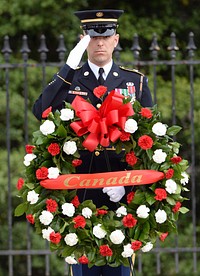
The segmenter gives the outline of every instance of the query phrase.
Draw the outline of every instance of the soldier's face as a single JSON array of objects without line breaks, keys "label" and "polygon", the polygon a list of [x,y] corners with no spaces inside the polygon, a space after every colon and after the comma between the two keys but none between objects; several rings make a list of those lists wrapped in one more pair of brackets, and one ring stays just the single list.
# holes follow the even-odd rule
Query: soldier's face
[{"label": "soldier's face", "polygon": [[114,49],[117,45],[119,40],[119,36],[120,35],[116,34],[112,36],[102,37],[91,37],[91,39],[87,49],[88,57],[89,60],[96,65],[101,67],[105,65],[109,62],[110,62],[112,58],[112,54],[114,50]]}]

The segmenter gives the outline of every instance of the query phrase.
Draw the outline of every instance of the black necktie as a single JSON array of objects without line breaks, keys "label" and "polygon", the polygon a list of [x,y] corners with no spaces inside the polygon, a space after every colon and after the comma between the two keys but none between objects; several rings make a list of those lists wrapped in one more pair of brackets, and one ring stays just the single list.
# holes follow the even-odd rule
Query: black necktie
[{"label": "black necktie", "polygon": [[104,70],[103,68],[99,68],[99,76],[98,81],[100,85],[103,85],[104,84],[104,80],[103,76]]}]

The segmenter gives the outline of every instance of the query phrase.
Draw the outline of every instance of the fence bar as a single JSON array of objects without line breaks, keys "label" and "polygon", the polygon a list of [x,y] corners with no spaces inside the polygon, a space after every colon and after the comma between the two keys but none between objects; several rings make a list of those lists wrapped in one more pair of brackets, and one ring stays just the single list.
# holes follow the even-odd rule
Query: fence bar
[{"label": "fence bar", "polygon": [[[196,214],[197,216],[196,209],[196,185],[195,181],[196,176],[195,165],[195,136],[194,117],[194,70],[193,65],[190,65],[189,67],[190,83],[190,98],[191,106],[190,110],[191,130],[191,154],[192,158],[191,163],[191,179],[192,187],[191,191],[192,205],[192,212],[193,236],[193,245],[195,246],[197,243],[197,238],[196,219]],[[197,256],[196,252],[193,252],[193,256],[194,272],[197,272]]]},{"label": "fence bar", "polygon": [[[10,83],[11,71],[17,69],[22,71],[23,77],[24,105],[24,143],[28,145],[29,139],[28,105],[29,99],[29,71],[32,68],[38,68],[41,72],[41,90],[46,86],[47,68],[59,68],[64,65],[66,49],[63,35],[59,35],[59,44],[56,50],[58,54],[58,62],[49,62],[47,56],[49,50],[46,44],[46,38],[42,34],[40,38],[40,45],[38,49],[40,62],[29,60],[30,49],[29,48],[26,34],[22,39],[22,47],[20,51],[22,56],[22,62],[16,63],[9,62],[12,51],[9,44],[9,37],[5,36],[2,52],[4,56],[4,61],[0,65],[0,70],[3,70],[5,76],[6,110],[6,143],[7,155],[8,195],[8,200],[7,204],[8,212],[8,249],[4,250],[0,250],[0,256],[6,256],[8,263],[8,276],[14,276],[14,256],[26,256],[26,268],[27,276],[33,276],[33,256],[43,256],[45,261],[44,276],[50,276],[51,272],[50,267],[51,266],[50,257],[52,253],[49,249],[49,244],[47,241],[43,250],[36,249],[32,249],[31,234],[31,226],[27,222],[26,233],[26,249],[22,250],[17,250],[13,249],[13,208],[11,182],[11,139],[10,131],[11,127],[10,100],[11,93]],[[192,247],[179,247],[180,242],[178,236],[175,237],[174,243],[174,247],[166,247],[164,248],[160,246],[160,241],[158,240],[155,247],[147,254],[151,254],[155,257],[156,267],[156,274],[159,275],[162,273],[162,254],[172,254],[175,261],[175,266],[174,271],[179,274],[180,268],[180,254],[191,253],[192,255],[191,261],[194,273],[198,273],[198,263],[197,258],[200,253],[200,246],[197,246],[197,235],[196,184],[195,182],[197,177],[196,173],[195,154],[195,125],[194,114],[195,102],[194,79],[194,74],[195,66],[200,65],[200,59],[194,59],[194,52],[196,49],[194,42],[194,37],[193,33],[189,33],[189,41],[187,49],[190,58],[186,59],[177,60],[176,54],[179,49],[176,44],[176,35],[172,33],[169,47],[167,49],[171,58],[168,60],[158,60],[158,54],[160,50],[157,40],[156,34],[153,34],[152,42],[149,49],[151,54],[151,60],[141,60],[140,56],[142,49],[139,44],[139,39],[137,34],[134,35],[131,50],[133,54],[133,60],[127,62],[123,62],[123,66],[134,68],[148,67],[153,79],[153,96],[154,102],[156,105],[158,93],[157,82],[159,66],[167,66],[171,71],[171,86],[172,124],[176,124],[176,95],[176,76],[177,66],[184,66],[188,68],[188,78],[190,85],[190,120],[191,142],[191,164],[190,168],[191,172],[191,191],[192,219],[191,223],[193,224],[192,243]],[[143,273],[144,261],[144,253],[138,253],[136,261],[138,273]],[[114,55],[116,62],[121,65],[120,58],[122,47],[118,44],[115,50]],[[64,262],[63,275],[67,275],[68,271],[68,265]]]},{"label": "fence bar", "polygon": [[[11,185],[11,172],[10,155],[11,151],[10,134],[10,101],[9,80],[9,70],[7,67],[5,70],[5,75],[6,95],[6,107],[7,105],[6,112],[6,140],[7,156],[7,160],[8,188],[8,247],[10,251],[13,247],[13,243],[12,226],[12,212]],[[9,64],[10,59],[10,55],[12,51],[10,47],[9,41],[9,37],[5,35],[4,42],[4,46],[2,50],[2,52],[4,55],[4,59],[7,65],[8,62]],[[8,258],[9,272],[9,276],[13,276],[13,256],[9,254]]]}]

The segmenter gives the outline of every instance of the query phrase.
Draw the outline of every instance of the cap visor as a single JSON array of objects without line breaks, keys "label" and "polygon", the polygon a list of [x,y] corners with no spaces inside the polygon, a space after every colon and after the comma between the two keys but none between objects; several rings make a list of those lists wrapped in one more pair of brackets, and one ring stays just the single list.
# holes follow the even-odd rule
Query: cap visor
[{"label": "cap visor", "polygon": [[100,36],[103,37],[107,36],[111,36],[115,34],[115,30],[113,29],[106,29],[103,33],[102,29],[101,32],[97,32],[99,31],[92,29],[88,29],[90,30],[85,30],[85,32],[87,35],[88,33],[90,37],[96,37]]}]

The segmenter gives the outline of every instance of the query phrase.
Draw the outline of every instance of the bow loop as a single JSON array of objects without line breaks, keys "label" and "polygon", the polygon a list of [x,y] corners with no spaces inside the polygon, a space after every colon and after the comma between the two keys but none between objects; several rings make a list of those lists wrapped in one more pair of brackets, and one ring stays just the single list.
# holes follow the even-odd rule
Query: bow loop
[{"label": "bow loop", "polygon": [[91,104],[81,97],[77,95],[72,103],[72,105],[77,115],[80,119],[80,121],[76,121],[70,124],[71,127],[78,136],[81,136],[88,133],[88,135],[84,141],[82,145],[90,151],[94,151],[99,144],[104,147],[108,147],[110,145],[110,141],[115,142],[120,136],[123,129],[128,116],[130,116],[134,114],[131,103],[123,103],[124,96],[113,90],[110,93],[102,104],[99,110],[98,110]]}]

